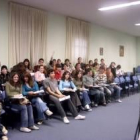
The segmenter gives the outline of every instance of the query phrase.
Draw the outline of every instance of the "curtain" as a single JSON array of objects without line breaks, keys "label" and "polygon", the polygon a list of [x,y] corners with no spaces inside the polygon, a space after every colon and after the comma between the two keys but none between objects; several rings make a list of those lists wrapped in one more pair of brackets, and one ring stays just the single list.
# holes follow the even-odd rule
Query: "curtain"
[{"label": "curtain", "polygon": [[41,10],[40,10],[26,6],[25,6],[10,2],[9,5],[9,44],[9,55],[8,53],[9,59],[9,67],[11,67],[19,62],[23,61],[26,57],[27,58],[32,62],[30,63],[34,65],[37,62],[39,58],[43,58],[46,59],[46,50],[47,30],[47,15],[45,11]]},{"label": "curtain", "polygon": [[82,56],[83,62],[87,63],[88,59],[89,42],[89,24],[90,23],[79,20],[68,17],[66,23],[66,58],[69,58],[74,65],[77,61],[77,58]]}]

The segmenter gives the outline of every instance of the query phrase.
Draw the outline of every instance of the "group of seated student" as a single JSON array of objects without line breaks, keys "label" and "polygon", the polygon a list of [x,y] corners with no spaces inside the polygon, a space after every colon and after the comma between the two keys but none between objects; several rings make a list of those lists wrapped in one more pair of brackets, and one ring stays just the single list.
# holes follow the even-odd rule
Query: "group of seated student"
[{"label": "group of seated student", "polygon": [[[77,113],[81,110],[92,111],[92,106],[96,106],[101,105],[105,106],[112,101],[113,96],[117,102],[121,103],[120,97],[121,95],[121,89],[118,85],[114,83],[114,78],[118,75],[122,75],[123,73],[120,65],[116,66],[115,62],[111,62],[109,67],[105,64],[105,60],[101,59],[100,65],[97,58],[94,62],[90,59],[88,64],[83,63],[81,57],[79,57],[75,66],[72,65],[69,59],[66,59],[63,64],[60,59],[55,59],[51,58],[49,65],[45,65],[43,58],[40,58],[37,65],[32,69],[29,59],[25,59],[24,61],[19,63],[12,68],[10,72],[8,72],[7,66],[3,65],[1,68],[0,81],[0,91],[6,91],[6,96],[7,100],[11,103],[12,108],[17,109],[20,113],[20,131],[26,132],[30,132],[33,130],[38,130],[39,128],[35,124],[32,106],[36,108],[37,114],[36,118],[38,125],[41,125],[47,116],[51,116],[53,113],[47,105],[47,100],[38,95],[38,91],[43,91],[44,92],[43,96],[46,96],[50,101],[54,103],[58,112],[62,118],[64,123],[70,123],[66,115],[65,111],[65,107],[70,110],[71,113],[76,120],[84,120],[86,117]],[[61,101],[62,97],[65,101]],[[64,97],[69,97],[67,98],[64,99]]]}]

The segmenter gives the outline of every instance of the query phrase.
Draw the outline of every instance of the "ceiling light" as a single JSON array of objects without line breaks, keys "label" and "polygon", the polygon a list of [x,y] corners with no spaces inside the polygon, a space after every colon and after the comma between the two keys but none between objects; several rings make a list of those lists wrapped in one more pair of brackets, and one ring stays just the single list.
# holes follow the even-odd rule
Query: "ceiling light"
[{"label": "ceiling light", "polygon": [[140,3],[140,1],[136,1],[134,2],[126,3],[112,6],[100,8],[97,10],[104,11],[111,10],[120,8],[132,6],[139,5]]},{"label": "ceiling light", "polygon": [[135,26],[140,26],[140,23],[136,23],[138,24],[135,24]]}]

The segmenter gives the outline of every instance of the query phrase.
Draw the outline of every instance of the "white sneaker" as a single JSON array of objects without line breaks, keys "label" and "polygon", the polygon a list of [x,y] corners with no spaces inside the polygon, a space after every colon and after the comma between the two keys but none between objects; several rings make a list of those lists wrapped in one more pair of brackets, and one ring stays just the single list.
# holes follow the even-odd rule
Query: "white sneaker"
[{"label": "white sneaker", "polygon": [[91,112],[93,110],[90,108],[86,111]]},{"label": "white sneaker", "polygon": [[8,137],[7,136],[3,136],[2,135],[1,140],[8,140]]},{"label": "white sneaker", "polygon": [[63,120],[64,123],[69,124],[70,122],[67,117],[64,117]]},{"label": "white sneaker", "polygon": [[3,127],[2,131],[4,135],[7,135],[8,134],[8,130],[3,126]]},{"label": "white sneaker", "polygon": [[48,109],[48,111],[47,109],[45,113],[48,115],[46,116],[50,116],[54,113],[52,112]]},{"label": "white sneaker", "polygon": [[116,101],[116,102],[121,103],[123,102],[119,99],[117,100]]},{"label": "white sneaker", "polygon": [[74,118],[77,120],[83,120],[87,117],[80,115],[79,115]]},{"label": "white sneaker", "polygon": [[94,104],[95,107],[98,107],[98,104]]},{"label": "white sneaker", "polygon": [[86,105],[85,108],[87,111],[91,112],[92,110],[89,105]]},{"label": "white sneaker", "polygon": [[35,130],[39,130],[39,127],[38,127],[34,125],[28,129]]},{"label": "white sneaker", "polygon": [[40,125],[44,122],[42,121],[37,122],[38,125]]},{"label": "white sneaker", "polygon": [[22,127],[21,126],[20,131],[28,133],[31,132],[31,129],[25,127]]}]

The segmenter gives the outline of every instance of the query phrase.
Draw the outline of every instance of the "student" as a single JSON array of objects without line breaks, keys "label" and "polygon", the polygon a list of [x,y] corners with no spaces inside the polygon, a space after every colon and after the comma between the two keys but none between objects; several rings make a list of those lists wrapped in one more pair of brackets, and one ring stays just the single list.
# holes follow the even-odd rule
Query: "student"
[{"label": "student", "polygon": [[91,60],[89,60],[89,67],[92,68],[93,66],[93,61]]},{"label": "student", "polygon": [[82,57],[80,57],[79,56],[78,61],[77,63],[81,65],[81,69],[82,69],[86,66],[85,65],[82,61]]},{"label": "student", "polygon": [[23,63],[25,67],[27,72],[32,72],[32,70],[29,59],[25,59],[23,62]]},{"label": "student", "polygon": [[44,63],[44,59],[42,58],[41,57],[38,61],[38,65],[34,66],[34,72],[37,72],[39,70],[39,66],[42,65],[44,66],[45,71],[47,71],[47,68],[45,64]]},{"label": "student", "polygon": [[54,69],[55,71],[56,67],[56,62],[57,64],[56,59],[52,59],[52,57],[49,63],[49,69]]},{"label": "student", "polygon": [[94,81],[100,85],[102,85],[102,87],[100,88],[105,94],[107,104],[108,103],[112,102],[111,101],[111,94],[112,94],[109,88],[108,87],[108,86],[103,86],[106,84],[107,85],[107,78],[106,74],[105,67],[101,66],[99,69],[98,75],[97,73],[94,77]]},{"label": "student", "polygon": [[56,65],[57,64],[59,64],[61,67],[62,70],[64,64],[61,62],[61,59],[57,59]]},{"label": "student", "polygon": [[70,72],[66,64],[63,65],[62,76],[64,72],[69,71]]},{"label": "student", "polygon": [[112,94],[116,94],[116,102],[117,102],[121,103],[122,101],[120,99],[121,92],[121,88],[116,84],[111,84],[114,83],[114,77],[112,73],[110,68],[107,68],[106,72],[107,78],[107,83],[112,85],[109,86],[109,88],[112,93]]},{"label": "student", "polygon": [[79,92],[82,97],[83,103],[84,108],[89,111],[93,111],[92,110],[90,107],[91,102],[88,94],[88,90],[86,89],[85,88],[83,84],[82,77],[83,79],[82,71],[77,71],[76,73],[73,81],[76,87],[77,87],[77,91]]},{"label": "student", "polygon": [[105,67],[106,68],[105,60],[103,58],[99,61],[101,62],[100,65],[101,66]]},{"label": "student", "polygon": [[38,84],[34,81],[33,81],[31,76],[30,73],[25,73],[23,77],[22,93],[23,95],[28,97],[30,100],[33,106],[34,105],[35,105],[37,112],[37,118],[38,124],[42,124],[42,123],[45,118],[44,113],[49,116],[51,116],[53,113],[50,111],[45,102],[43,102],[41,98],[37,96],[39,95],[34,92],[39,91],[39,89]]},{"label": "student", "polygon": [[39,65],[39,69],[35,74],[35,80],[38,84],[39,88],[40,88],[44,85],[42,84],[45,79],[46,73],[46,72],[43,65]]},{"label": "student", "polygon": [[93,95],[94,99],[94,104],[96,108],[100,102],[104,105],[106,105],[105,99],[104,96],[104,94],[101,89],[100,91],[100,87],[97,86],[97,87],[92,86],[97,84],[94,83],[94,81],[92,75],[93,75],[92,71],[89,67],[89,69],[87,69],[85,73],[86,75],[83,76],[83,85],[87,88],[89,89],[89,94],[92,98]]},{"label": "student", "polygon": [[81,103],[76,92],[77,88],[76,87],[71,79],[70,72],[66,71],[66,73],[65,71],[60,81],[59,86],[59,90],[65,95],[70,95],[71,97],[72,102],[75,106],[75,107],[79,108],[81,105]]},{"label": "student", "polygon": [[[60,101],[58,100],[64,97],[66,96],[64,95],[60,92],[58,88],[58,84],[55,78],[55,73],[53,69],[51,69],[51,71],[50,69],[48,73],[49,77],[50,78],[47,78],[43,81],[44,89],[48,94],[49,92],[49,99],[56,105],[57,109],[61,116],[63,120],[63,122],[67,124],[67,123],[71,123],[70,122],[66,116],[65,112]],[[85,116],[79,115],[78,114],[78,113],[75,107],[71,101],[70,99],[66,100],[65,99],[64,103],[67,103],[68,107],[70,110],[73,116],[73,118],[74,116],[76,120],[81,120],[85,119]]]},{"label": "student", "polygon": [[[32,107],[30,103],[26,98],[19,99],[17,98],[21,97],[22,93],[22,85],[21,85],[18,73],[14,72],[13,74],[12,72],[9,82],[6,83],[6,89],[7,99],[11,100],[12,104],[11,105],[12,108],[14,108],[20,112],[21,120],[20,131],[25,132],[31,132],[31,130],[38,130],[39,128],[34,125],[34,119],[33,114]],[[16,99],[13,99],[14,98]]]},{"label": "student", "polygon": [[122,76],[124,75],[124,71],[121,69],[121,65],[117,65],[116,70],[116,75],[117,77]]},{"label": "student", "polygon": [[71,77],[75,77],[76,72],[78,71],[82,71],[81,66],[80,62],[79,64],[78,62],[75,66],[75,70],[73,70],[71,75],[73,76]]},{"label": "student", "polygon": [[115,68],[116,64],[115,62],[111,62],[110,67],[112,73],[114,77],[115,79],[116,77],[116,66]]},{"label": "student", "polygon": [[98,74],[100,66],[98,63],[94,63],[93,65],[92,72],[93,70],[93,74],[95,77],[97,73]]},{"label": "student", "polygon": [[8,71],[7,66],[3,65],[1,68],[0,81],[0,90],[3,91],[4,91],[5,87],[4,85],[8,80],[9,82],[10,74]]},{"label": "student", "polygon": [[65,63],[69,72],[72,73],[72,72],[74,69],[74,68],[70,62],[70,60],[69,59],[65,59]]},{"label": "student", "polygon": [[60,64],[56,64],[55,77],[56,80],[60,81],[62,76],[62,72],[61,65]]}]

